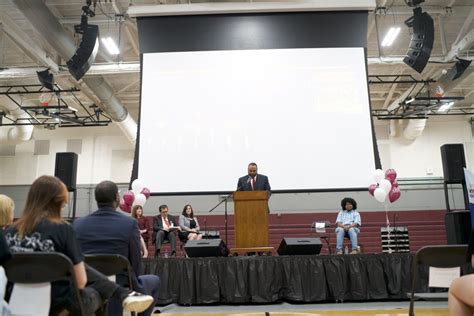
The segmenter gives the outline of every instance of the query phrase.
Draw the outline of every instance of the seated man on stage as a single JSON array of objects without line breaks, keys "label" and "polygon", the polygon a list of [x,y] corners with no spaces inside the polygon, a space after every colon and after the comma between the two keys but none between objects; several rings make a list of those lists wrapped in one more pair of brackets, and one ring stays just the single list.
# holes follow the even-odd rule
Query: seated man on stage
[{"label": "seated man on stage", "polygon": [[355,209],[357,209],[357,204],[355,200],[351,198],[344,198],[341,202],[342,211],[340,211],[337,217],[336,222],[336,252],[339,256],[343,254],[343,242],[345,236],[349,237],[352,245],[352,250],[350,254],[357,254],[360,252],[357,239],[358,235],[360,231],[359,227],[361,226],[361,218],[359,212]]},{"label": "seated man on stage", "polygon": [[159,208],[160,215],[154,217],[153,230],[153,241],[156,247],[155,257],[158,257],[160,255],[161,245],[166,238],[170,243],[172,252],[171,251],[171,256],[176,256],[176,230],[181,231],[181,228],[177,224],[172,216],[168,215],[168,205],[160,205]]},{"label": "seated man on stage", "polygon": [[248,175],[239,178],[237,186],[237,191],[270,191],[271,189],[268,178],[267,176],[261,174],[257,174],[258,167],[256,163],[252,162],[248,166]]}]

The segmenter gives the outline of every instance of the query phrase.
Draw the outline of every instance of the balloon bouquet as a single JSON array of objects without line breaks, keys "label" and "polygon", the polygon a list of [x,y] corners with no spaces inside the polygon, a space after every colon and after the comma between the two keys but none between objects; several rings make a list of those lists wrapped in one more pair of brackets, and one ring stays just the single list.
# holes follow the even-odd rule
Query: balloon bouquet
[{"label": "balloon bouquet", "polygon": [[[388,205],[395,202],[400,198],[401,194],[396,178],[398,173],[393,169],[388,169],[384,172],[380,169],[376,169],[374,175],[374,179],[376,183],[371,184],[368,188],[369,194],[373,196],[379,203],[384,203],[385,207],[386,215],[387,233],[387,237],[390,244],[390,223],[388,213]],[[389,253],[391,253],[393,249],[389,248]]]},{"label": "balloon bouquet", "polygon": [[377,169],[374,174],[374,178],[377,183],[371,184],[368,188],[369,194],[373,196],[378,201],[382,203],[386,202],[387,198],[390,203],[393,203],[399,199],[401,195],[401,193],[396,180],[397,172],[393,169],[387,169],[384,174],[382,169]]},{"label": "balloon bouquet", "polygon": [[126,191],[121,199],[120,204],[120,209],[125,212],[130,213],[133,206],[138,205],[143,207],[147,200],[150,196],[150,190],[146,187],[143,184],[140,179],[135,179],[132,183],[132,190]]}]

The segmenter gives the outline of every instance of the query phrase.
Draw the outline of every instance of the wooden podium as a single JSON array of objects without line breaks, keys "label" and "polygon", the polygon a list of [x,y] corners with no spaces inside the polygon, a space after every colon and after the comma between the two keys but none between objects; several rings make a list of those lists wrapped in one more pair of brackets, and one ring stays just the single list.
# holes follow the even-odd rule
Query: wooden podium
[{"label": "wooden podium", "polygon": [[269,228],[268,219],[269,215],[268,202],[269,195],[268,191],[238,191],[233,194],[234,208],[235,248],[231,248],[231,253],[250,252],[269,252],[273,250],[273,247],[269,247]]}]

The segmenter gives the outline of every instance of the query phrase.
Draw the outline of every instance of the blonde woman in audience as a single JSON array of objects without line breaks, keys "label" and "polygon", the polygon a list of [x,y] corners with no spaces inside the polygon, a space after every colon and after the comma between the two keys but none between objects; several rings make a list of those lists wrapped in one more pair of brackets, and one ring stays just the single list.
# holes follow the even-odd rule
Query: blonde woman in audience
[{"label": "blonde woman in audience", "polygon": [[[474,315],[474,274],[468,274],[454,280],[451,285],[449,289],[448,302],[449,311],[451,316],[470,316]],[[474,268],[474,229],[471,232],[467,256],[470,258],[472,267]]]},{"label": "blonde woman in audience", "polygon": [[179,223],[181,230],[179,233],[180,240],[201,240],[202,236],[197,218],[193,215],[193,210],[192,205],[188,204],[184,206],[182,213],[179,218]]},{"label": "blonde woman in audience", "polygon": [[[61,212],[67,203],[68,193],[66,186],[58,178],[50,176],[42,176],[33,182],[28,193],[26,203],[21,218],[8,228],[5,232],[6,242],[12,253],[31,252],[58,252],[67,256],[73,263],[77,284],[81,291],[81,296],[86,310],[85,315],[92,315],[103,307],[104,302],[113,297],[120,299],[124,308],[129,311],[141,312],[150,306],[153,301],[153,297],[133,292],[129,293],[128,289],[119,286],[100,273],[84,264],[84,257],[82,253],[74,231],[71,225],[62,219]],[[78,315],[79,307],[73,289],[69,284],[60,281],[52,283],[50,315],[61,315],[66,309],[72,315]]]},{"label": "blonde woman in audience", "polygon": [[0,226],[2,229],[6,229],[7,227],[13,223],[14,215],[14,209],[15,205],[13,200],[9,197],[5,195],[1,194],[0,195]]}]

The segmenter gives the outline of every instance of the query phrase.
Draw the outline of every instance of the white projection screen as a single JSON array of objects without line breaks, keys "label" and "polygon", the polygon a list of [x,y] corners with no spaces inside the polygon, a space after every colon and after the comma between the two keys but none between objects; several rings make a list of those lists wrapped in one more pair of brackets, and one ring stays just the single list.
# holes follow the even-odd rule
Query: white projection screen
[{"label": "white projection screen", "polygon": [[273,49],[146,53],[143,57],[138,167],[138,176],[154,193],[197,193],[235,191],[238,178],[246,174],[248,162],[257,162],[259,172],[268,176],[272,190],[299,191],[363,188],[368,185],[375,166],[374,146],[369,101],[364,48],[312,48],[308,49]]}]

